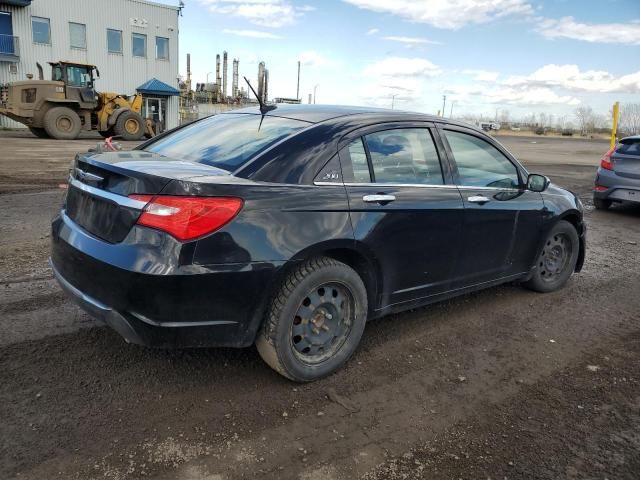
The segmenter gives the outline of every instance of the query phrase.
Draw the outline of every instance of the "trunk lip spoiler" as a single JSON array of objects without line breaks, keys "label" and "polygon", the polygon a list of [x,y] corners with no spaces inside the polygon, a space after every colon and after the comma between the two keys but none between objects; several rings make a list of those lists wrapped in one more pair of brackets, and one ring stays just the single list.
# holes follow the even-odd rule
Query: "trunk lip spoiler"
[{"label": "trunk lip spoiler", "polygon": [[141,210],[147,205],[147,202],[142,201],[109,192],[83,183],[71,177],[70,176],[69,181],[70,185],[93,196],[109,200],[121,206],[134,209]]}]

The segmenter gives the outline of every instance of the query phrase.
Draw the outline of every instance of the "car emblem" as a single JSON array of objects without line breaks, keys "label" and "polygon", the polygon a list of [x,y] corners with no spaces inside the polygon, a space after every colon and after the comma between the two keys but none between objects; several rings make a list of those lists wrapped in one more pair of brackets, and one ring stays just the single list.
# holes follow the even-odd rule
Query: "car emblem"
[{"label": "car emblem", "polygon": [[92,174],[83,170],[79,168],[75,168],[76,177],[86,183],[92,183],[97,184],[103,181],[105,179],[97,175]]}]

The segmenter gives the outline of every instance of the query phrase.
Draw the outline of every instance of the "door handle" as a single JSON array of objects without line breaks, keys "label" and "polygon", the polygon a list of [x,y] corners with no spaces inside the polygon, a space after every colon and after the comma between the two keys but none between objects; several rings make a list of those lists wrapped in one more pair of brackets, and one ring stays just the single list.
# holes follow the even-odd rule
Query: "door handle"
[{"label": "door handle", "polygon": [[367,203],[373,203],[386,204],[397,199],[394,195],[386,194],[371,194],[363,196],[363,201]]},{"label": "door handle", "polygon": [[486,203],[490,201],[490,199],[482,195],[476,195],[472,196],[468,196],[468,201],[471,203],[476,203],[481,204]]}]

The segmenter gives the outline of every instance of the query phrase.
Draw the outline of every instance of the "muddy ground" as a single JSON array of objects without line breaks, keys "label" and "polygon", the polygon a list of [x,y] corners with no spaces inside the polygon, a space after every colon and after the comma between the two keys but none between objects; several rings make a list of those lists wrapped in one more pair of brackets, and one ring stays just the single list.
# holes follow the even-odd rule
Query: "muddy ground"
[{"label": "muddy ground", "polygon": [[97,139],[60,142],[36,139],[26,134],[1,133],[0,138],[0,420],[0,479],[137,479],[222,480],[239,478],[308,479],[590,478],[636,479],[640,466],[640,207],[624,206],[605,212],[591,210],[590,193],[595,168],[607,142],[570,139],[499,137],[533,171],[541,172],[579,193],[588,209],[589,249],[584,270],[562,291],[542,296],[511,284],[373,322],[367,326],[360,349],[346,367],[326,380],[304,385],[290,383],[265,366],[254,349],[153,350],[125,344],[115,333],[94,321],[69,303],[52,280],[47,264],[49,219],[57,210],[71,155],[95,143]]}]

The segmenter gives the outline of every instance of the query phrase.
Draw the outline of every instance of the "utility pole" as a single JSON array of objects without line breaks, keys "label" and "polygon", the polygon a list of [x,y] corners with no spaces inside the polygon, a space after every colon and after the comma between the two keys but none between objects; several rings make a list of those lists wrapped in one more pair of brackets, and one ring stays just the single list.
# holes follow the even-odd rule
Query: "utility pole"
[{"label": "utility pole", "polygon": [[442,115],[444,118],[445,114],[446,97],[446,96],[447,95],[443,95],[443,100]]},{"label": "utility pole", "polygon": [[399,94],[393,94],[392,97],[392,101],[391,108],[393,111],[394,107],[394,103],[395,97]]},{"label": "utility pole", "polygon": [[453,108],[456,102],[454,99],[451,103],[450,112],[450,118],[452,118],[452,116]]},{"label": "utility pole", "polygon": [[297,68],[298,66],[297,75],[297,88],[296,99],[299,100],[300,100],[299,92],[300,82],[300,75],[301,63],[299,60],[298,63]]}]

